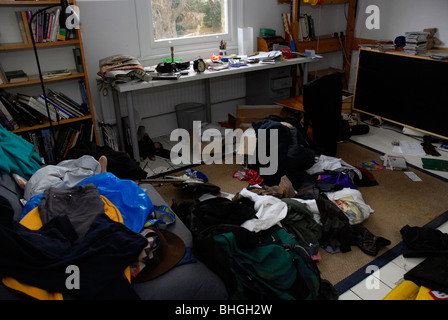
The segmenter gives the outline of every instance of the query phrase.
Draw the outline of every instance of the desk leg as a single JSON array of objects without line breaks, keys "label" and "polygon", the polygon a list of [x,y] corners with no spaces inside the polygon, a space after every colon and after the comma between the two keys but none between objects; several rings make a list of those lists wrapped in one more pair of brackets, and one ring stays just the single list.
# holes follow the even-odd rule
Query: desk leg
[{"label": "desk leg", "polygon": [[303,84],[306,84],[308,81],[308,63],[304,63],[303,66],[303,73],[302,78]]},{"label": "desk leg", "polygon": [[205,79],[205,96],[206,114],[206,119],[208,123],[211,123],[211,106],[210,87],[210,79]]},{"label": "desk leg", "polygon": [[119,102],[118,93],[115,89],[112,89],[114,107],[116,122],[119,140],[120,145],[122,150],[126,149],[125,148],[124,132],[122,122],[122,118],[120,106]]},{"label": "desk leg", "polygon": [[138,145],[137,129],[135,120],[134,109],[133,98],[132,93],[133,92],[130,91],[126,92],[126,99],[128,112],[130,131],[132,146],[134,158],[136,161],[140,163],[140,157]]}]

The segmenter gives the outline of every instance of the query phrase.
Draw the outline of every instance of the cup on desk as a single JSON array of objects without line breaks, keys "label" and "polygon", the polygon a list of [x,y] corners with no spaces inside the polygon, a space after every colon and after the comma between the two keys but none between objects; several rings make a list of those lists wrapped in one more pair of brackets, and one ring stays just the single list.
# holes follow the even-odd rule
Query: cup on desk
[{"label": "cup on desk", "polygon": [[224,56],[227,55],[227,54],[225,50],[219,49],[219,54],[220,56]]}]

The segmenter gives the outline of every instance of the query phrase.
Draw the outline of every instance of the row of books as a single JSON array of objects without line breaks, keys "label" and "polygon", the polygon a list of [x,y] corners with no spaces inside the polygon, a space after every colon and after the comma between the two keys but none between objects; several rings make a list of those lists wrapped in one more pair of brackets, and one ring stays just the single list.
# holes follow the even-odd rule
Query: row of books
[{"label": "row of books", "polygon": [[90,114],[90,109],[88,104],[87,95],[85,91],[85,83],[82,79],[79,83],[81,92],[86,99],[80,104],[61,92],[48,90],[47,96],[48,108],[43,95],[36,97],[20,93],[13,95],[2,89],[0,92],[0,122],[6,129],[11,131],[18,130],[23,125],[29,127],[42,124],[50,118],[52,121],[57,122],[64,119],[83,117]]},{"label": "row of books", "polygon": [[[311,41],[315,40],[315,34],[314,21],[311,15],[305,14],[299,16],[299,32],[297,40],[302,42],[305,41]],[[291,40],[292,34],[291,36],[292,31],[290,26],[291,18],[291,13],[282,13],[282,20],[286,37],[286,40]]]},{"label": "row of books", "polygon": [[59,40],[66,40],[71,36],[67,34],[67,30],[63,28],[61,29],[59,24],[60,8],[39,12],[36,11],[37,16],[33,18],[31,25],[29,24],[34,13],[30,10],[16,11],[16,16],[22,38],[24,44],[32,44],[32,37],[34,37],[35,44],[36,43],[55,42]]},{"label": "row of books", "polygon": [[427,43],[427,38],[429,34],[429,32],[417,31],[419,32],[406,32],[405,35],[405,45],[404,49],[405,53],[415,55],[419,54],[425,51],[426,51]]},{"label": "row of books", "polygon": [[314,41],[315,39],[315,34],[314,21],[312,17],[310,15],[304,14],[299,17],[299,31],[298,40],[301,41]]},{"label": "row of books", "polygon": [[94,141],[93,132],[94,128],[92,123],[87,121],[75,124],[55,127],[55,141],[53,141],[50,129],[46,128],[27,132],[19,134],[20,136],[34,145],[36,151],[42,159],[42,163],[49,164],[58,162],[64,159],[72,148],[81,143],[86,143],[88,144]]}]

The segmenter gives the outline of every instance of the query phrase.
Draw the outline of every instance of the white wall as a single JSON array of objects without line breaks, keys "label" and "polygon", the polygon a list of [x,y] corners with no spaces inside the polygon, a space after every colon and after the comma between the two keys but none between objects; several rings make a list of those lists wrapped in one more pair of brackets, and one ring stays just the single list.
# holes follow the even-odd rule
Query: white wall
[{"label": "white wall", "polygon": [[[114,54],[121,53],[139,57],[140,48],[134,0],[77,0],[80,8],[84,46],[93,100],[97,110],[97,118],[108,122],[115,120],[110,97],[101,98],[96,89],[96,76],[99,59]],[[437,35],[444,43],[444,47],[448,41],[448,0],[429,0],[425,1],[413,0],[359,0],[357,10],[356,37],[375,39],[393,39],[407,31],[421,30],[425,28],[436,27],[440,29]],[[256,39],[260,28],[270,28],[276,30],[278,35],[284,36],[280,13],[289,12],[289,5],[284,4],[279,5],[276,0],[242,0],[244,7],[244,17],[242,27],[254,27],[254,48],[256,48]],[[342,4],[319,7],[301,6],[301,12],[311,14],[315,21],[317,33],[323,35],[341,31],[345,31],[347,5]],[[380,10],[380,30],[367,30],[364,25],[366,17],[365,9],[370,3],[378,6]],[[311,67],[321,69],[331,66],[338,68],[342,67],[343,56],[339,53],[325,54],[325,59]],[[351,62],[353,72],[356,63],[356,53]],[[171,117],[169,126],[175,125]],[[188,60],[195,57],[183,57]],[[180,48],[176,50],[181,56]],[[353,83],[353,75],[350,82]],[[166,119],[166,116],[160,118]]]}]

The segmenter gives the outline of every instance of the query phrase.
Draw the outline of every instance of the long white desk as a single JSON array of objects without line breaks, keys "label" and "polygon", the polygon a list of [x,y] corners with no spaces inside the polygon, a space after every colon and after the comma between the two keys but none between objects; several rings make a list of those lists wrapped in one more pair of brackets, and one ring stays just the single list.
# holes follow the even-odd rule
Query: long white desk
[{"label": "long white desk", "polygon": [[134,108],[133,97],[132,93],[137,90],[149,89],[162,86],[172,86],[181,83],[192,81],[204,80],[206,87],[206,93],[207,121],[211,122],[210,115],[211,115],[210,108],[209,80],[213,78],[237,74],[270,69],[287,66],[303,65],[303,69],[302,80],[304,84],[307,83],[308,67],[308,63],[315,61],[315,59],[304,57],[289,59],[285,59],[274,64],[263,63],[249,64],[246,66],[224,69],[218,71],[212,70],[207,70],[202,73],[197,73],[190,68],[189,75],[182,75],[178,80],[153,80],[148,82],[142,81],[134,81],[126,83],[118,84],[113,87],[114,95],[114,105],[120,142],[123,147],[124,143],[123,129],[120,120],[121,116],[118,93],[126,93],[126,101],[130,126],[130,132],[134,158],[140,163],[140,158],[137,135],[137,129],[135,125]]}]

